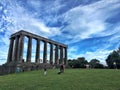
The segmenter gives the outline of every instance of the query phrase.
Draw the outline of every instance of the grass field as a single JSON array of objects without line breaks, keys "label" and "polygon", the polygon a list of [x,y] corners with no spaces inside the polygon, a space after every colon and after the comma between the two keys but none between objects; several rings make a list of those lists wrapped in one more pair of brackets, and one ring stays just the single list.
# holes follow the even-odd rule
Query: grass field
[{"label": "grass field", "polygon": [[88,70],[84,69],[66,69],[64,74],[59,75],[57,74],[58,70],[56,69],[52,70],[47,70],[47,74],[45,77],[43,74],[43,70],[35,71],[26,72],[22,73],[18,73],[1,76],[0,77],[0,90],[120,90],[120,70],[101,69],[92,69]]}]

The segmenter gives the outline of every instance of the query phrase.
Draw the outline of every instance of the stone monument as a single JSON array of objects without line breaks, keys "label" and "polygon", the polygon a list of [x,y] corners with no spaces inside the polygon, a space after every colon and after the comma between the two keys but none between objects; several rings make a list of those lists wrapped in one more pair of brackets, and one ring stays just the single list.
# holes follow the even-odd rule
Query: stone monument
[{"label": "stone monument", "polygon": [[[47,65],[48,68],[52,68],[53,65],[57,66],[56,67],[60,64],[64,64],[67,65],[67,45],[51,40],[34,34],[26,31],[21,30],[21,31],[15,33],[11,35],[10,39],[10,43],[8,52],[7,63],[6,62],[3,66],[2,64],[2,68],[0,68],[0,73],[11,73],[15,72],[18,67],[23,71],[34,70],[38,69],[43,68],[44,65]],[[32,48],[32,39],[36,40],[36,47],[35,62],[31,62]],[[25,62],[23,58],[24,42],[24,38],[26,37],[28,38],[28,42],[27,51],[26,61]],[[44,44],[43,53],[43,63],[40,63],[40,44],[41,40]],[[47,43],[51,44],[50,45],[50,53],[47,52]],[[49,62],[51,63],[47,63],[47,55],[48,53],[50,57]],[[55,59],[54,64],[53,61],[53,56],[56,56],[54,57]],[[52,54],[54,54],[53,52],[55,49],[55,55]],[[53,45],[56,48],[54,49],[53,50]],[[59,52],[60,50],[60,54]],[[59,58],[60,56],[60,60]]]}]

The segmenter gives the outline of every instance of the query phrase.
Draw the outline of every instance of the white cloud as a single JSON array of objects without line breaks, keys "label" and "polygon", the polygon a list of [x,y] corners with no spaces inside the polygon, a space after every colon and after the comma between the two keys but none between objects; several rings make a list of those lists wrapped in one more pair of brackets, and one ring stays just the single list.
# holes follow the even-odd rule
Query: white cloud
[{"label": "white cloud", "polygon": [[[32,1],[28,1],[27,4],[41,14],[45,13],[49,15],[53,13],[58,14],[56,13],[60,10],[58,9],[62,9],[60,8],[64,6],[64,4],[60,4],[60,1],[59,0],[47,1],[49,0],[45,1],[41,1],[37,0],[38,1],[30,0]],[[43,3],[44,3],[44,4],[43,5]]]},{"label": "white cloud", "polygon": [[[6,24],[7,25],[0,30],[2,32],[3,32],[3,28],[6,28],[7,32],[5,34],[6,36],[9,35],[6,38],[9,38],[9,37],[11,34],[20,30],[26,30],[33,33],[46,37],[52,37],[50,36],[60,35],[61,33],[59,28],[55,27],[47,27],[43,21],[37,18],[36,17],[34,13],[32,14],[28,13],[30,12],[28,11],[24,8],[22,7],[16,2],[11,1],[7,8],[3,11],[5,11],[4,15],[5,13],[5,17],[3,14],[2,19],[3,20],[8,23]],[[6,41],[6,40],[4,36],[3,41],[3,42]],[[7,43],[9,44],[8,41]]]},{"label": "white cloud", "polygon": [[0,10],[2,10],[2,8],[4,7],[0,6]]},{"label": "white cloud", "polygon": [[[59,28],[53,27],[47,27],[44,23],[40,22],[37,20],[33,18],[33,19],[30,20],[31,22],[30,26],[32,26],[30,27],[34,29],[35,27],[36,31],[35,33],[38,34],[39,32],[40,35],[43,34],[43,36],[47,37],[45,36],[49,37],[57,35],[60,35],[61,33]],[[26,30],[27,30],[27,29],[26,28]],[[31,29],[31,31],[32,31],[32,30]]]},{"label": "white cloud", "polygon": [[[83,39],[90,38],[93,36],[91,35],[95,35],[99,36],[99,34],[106,30],[108,27],[108,23],[105,22],[106,19],[110,17],[114,14],[114,10],[120,7],[120,3],[119,2],[118,4],[119,0],[111,0],[105,1],[107,0],[103,0],[99,1],[95,3],[83,6],[79,6],[74,8],[64,14],[68,17],[64,18],[68,20],[66,21],[69,21],[69,25],[63,29],[65,30],[63,31],[68,31],[71,35],[72,36],[65,37],[70,38],[73,40],[70,43],[76,42]],[[113,34],[113,32],[109,32],[109,34]],[[102,34],[102,36],[104,36],[107,34]]]}]

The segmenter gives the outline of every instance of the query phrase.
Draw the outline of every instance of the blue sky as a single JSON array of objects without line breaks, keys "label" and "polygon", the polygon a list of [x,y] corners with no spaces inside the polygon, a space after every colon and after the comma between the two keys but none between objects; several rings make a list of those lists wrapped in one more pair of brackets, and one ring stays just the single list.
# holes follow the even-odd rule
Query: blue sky
[{"label": "blue sky", "polygon": [[[101,63],[105,64],[105,60],[109,53],[116,49],[120,46],[120,0],[0,0],[0,64],[2,64],[6,62],[9,44],[9,38],[11,34],[16,32],[20,30],[23,30],[28,31],[41,36],[64,43],[68,45],[68,58],[71,59],[81,57],[85,57],[88,61],[94,58],[98,59],[102,62]],[[27,46],[25,43],[25,48],[27,48]],[[35,41],[32,42],[35,44]],[[33,48],[34,52],[35,48]]]}]

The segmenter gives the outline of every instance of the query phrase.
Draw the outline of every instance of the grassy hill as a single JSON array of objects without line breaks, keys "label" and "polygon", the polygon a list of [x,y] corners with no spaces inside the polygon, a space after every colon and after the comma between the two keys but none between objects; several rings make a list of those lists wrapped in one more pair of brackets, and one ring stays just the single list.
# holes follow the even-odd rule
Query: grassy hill
[{"label": "grassy hill", "polygon": [[88,70],[84,69],[66,69],[64,74],[59,75],[57,74],[58,70],[56,69],[52,70],[47,70],[47,74],[45,77],[43,74],[43,70],[18,73],[1,76],[0,77],[0,90],[120,90],[120,70],[106,69],[92,69]]}]

